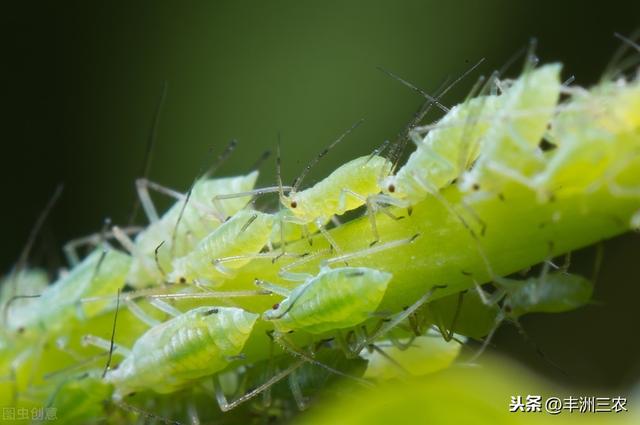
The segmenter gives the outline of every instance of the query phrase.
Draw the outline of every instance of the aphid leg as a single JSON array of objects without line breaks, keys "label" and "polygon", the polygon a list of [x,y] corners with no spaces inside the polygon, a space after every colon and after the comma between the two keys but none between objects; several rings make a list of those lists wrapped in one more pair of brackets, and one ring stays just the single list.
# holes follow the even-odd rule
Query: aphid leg
[{"label": "aphid leg", "polygon": [[[121,400],[114,402],[114,404],[121,409],[127,411],[132,412],[138,415],[142,416],[146,419],[150,419],[162,423],[170,425],[184,425],[180,422],[164,417],[143,409],[139,407],[126,403]],[[144,421],[145,424],[148,421]]]},{"label": "aphid leg", "polygon": [[197,409],[195,403],[191,401],[187,403],[187,415],[189,419],[191,425],[200,425],[201,423]]},{"label": "aphid leg", "polygon": [[507,293],[504,289],[498,288],[495,292],[491,293],[487,293],[478,282],[473,279],[474,286],[478,294],[481,301],[487,306],[493,306],[497,304],[505,297]]},{"label": "aphid leg", "polygon": [[267,252],[268,253],[246,254],[238,255],[226,257],[215,259],[212,262],[214,266],[219,271],[224,274],[232,274],[234,271],[226,267],[222,266],[223,263],[246,260],[265,259],[275,260],[280,258],[284,256],[289,257],[297,258],[300,256],[296,254],[285,253]]},{"label": "aphid leg", "polygon": [[155,271],[155,265],[150,263],[152,263],[151,260],[141,253],[138,248],[133,241],[129,236],[124,230],[117,226],[113,226],[112,231],[113,235],[118,242],[133,256],[149,271]]},{"label": "aphid leg", "polygon": [[323,363],[315,359],[304,352],[293,343],[286,335],[275,332],[273,334],[274,341],[286,352],[294,357],[304,360],[304,361],[319,367],[339,376],[353,380],[365,386],[371,386],[370,382],[364,379],[345,373]]},{"label": "aphid leg", "polygon": [[[95,247],[107,240],[115,238],[113,231],[106,231],[104,232],[98,232],[88,235],[70,240],[64,244],[63,249],[64,254],[69,266],[74,267],[81,262],[79,252],[80,248],[87,246],[91,247]],[[130,236],[139,232],[142,228],[138,226],[128,226],[120,229],[124,234]]]},{"label": "aphid leg", "polygon": [[149,302],[152,306],[170,316],[171,317],[176,317],[182,314],[182,312],[171,305],[159,299],[151,299]]},{"label": "aphid leg", "polygon": [[454,339],[455,330],[459,316],[461,312],[464,299],[465,290],[458,293],[458,297],[455,311],[451,323],[448,328],[444,324],[441,319],[437,321],[439,322],[435,324],[436,329],[442,336],[445,341],[448,342]]},{"label": "aphid leg", "polygon": [[336,253],[340,254],[342,251],[336,241],[326,229],[323,221],[321,218],[317,218],[315,222],[316,226],[325,239],[328,241],[331,246],[336,252]]},{"label": "aphid leg", "polygon": [[140,178],[135,180],[136,189],[140,202],[147,217],[150,223],[153,223],[159,220],[159,216],[154,204],[149,193],[149,189],[153,189],[158,192],[174,198],[181,201],[185,196],[181,193],[153,182],[145,178]]},{"label": "aphid leg", "polygon": [[[405,368],[396,360],[376,344],[370,344],[369,346],[371,350],[377,352],[399,370],[401,374],[406,376],[410,376],[410,372]],[[408,346],[404,348],[405,350]]]},{"label": "aphid leg", "polygon": [[339,198],[339,202],[338,211],[342,211],[345,209],[346,199],[346,195],[350,195],[365,204],[367,209],[367,215],[369,219],[374,240],[369,244],[372,246],[379,242],[380,239],[375,215],[377,211],[372,197],[365,197],[347,188],[343,188]]},{"label": "aphid leg", "polygon": [[271,193],[280,193],[280,191],[290,191],[292,187],[286,186],[281,187],[279,186],[272,186],[252,190],[248,191],[228,194],[217,195],[212,198],[212,202],[217,210],[217,216],[221,218],[223,222],[227,217],[222,204],[222,200],[239,198],[244,197],[251,197],[258,196]]},{"label": "aphid leg", "polygon": [[478,359],[486,350],[493,338],[497,330],[504,319],[504,316],[501,309],[500,312],[496,318],[495,324],[494,326],[484,340],[481,347],[476,352],[467,362],[469,364],[474,364]]},{"label": "aphid leg", "polygon": [[487,163],[488,168],[495,172],[528,188],[537,192],[541,192],[540,191],[538,180],[526,176],[516,169],[504,164],[500,162],[489,160]]},{"label": "aphid leg", "polygon": [[275,375],[259,386],[235,400],[230,402],[227,399],[222,389],[222,386],[217,378],[214,379],[214,385],[217,403],[222,411],[225,412],[229,411],[241,404],[249,400],[270,388],[275,384],[286,377],[303,364],[305,360],[298,360],[284,370]]},{"label": "aphid leg", "polygon": [[288,383],[297,406],[300,411],[305,410],[308,406],[308,399],[304,397],[301,388],[299,384],[297,375],[295,370],[288,376]]},{"label": "aphid leg", "polygon": [[300,266],[332,252],[331,248],[328,249],[320,250],[315,252],[311,254],[303,254],[299,259],[288,264],[280,268],[278,275],[282,278],[289,281],[298,282],[303,282],[314,276],[309,273],[291,272],[290,270],[294,269]]},{"label": "aphid leg", "polygon": [[264,290],[239,290],[237,291],[212,291],[192,293],[182,293],[168,294],[164,293],[160,294],[150,294],[140,295],[151,299],[165,299],[169,300],[186,299],[220,299],[235,298],[259,296],[272,295],[272,292]]},{"label": "aphid leg", "polygon": [[322,267],[326,267],[336,263],[343,262],[356,258],[366,257],[386,250],[395,248],[412,243],[415,240],[419,237],[419,233],[408,238],[397,240],[374,246],[361,250],[343,254],[338,256],[327,259],[322,262]]},{"label": "aphid leg", "polygon": [[430,300],[436,290],[446,288],[444,285],[436,285],[428,291],[413,304],[387,322],[377,331],[373,335],[369,337],[367,341],[358,348],[358,351],[370,344],[374,343],[378,339],[386,334],[405,320],[424,304]]},{"label": "aphid leg", "polygon": [[413,334],[407,339],[407,342],[403,342],[397,337],[391,333],[387,337],[394,347],[395,347],[402,351],[403,351],[409,348],[413,345],[414,340],[416,339],[417,335]]},{"label": "aphid leg", "polygon": [[256,278],[254,282],[256,285],[271,293],[273,293],[284,297],[288,297],[291,293],[290,289]]},{"label": "aphid leg", "polygon": [[[149,195],[149,188],[159,193],[180,201],[186,201],[187,195],[175,190],[151,181],[145,178],[136,179],[136,187],[145,213],[151,224],[159,219],[157,211]],[[190,205],[202,212],[215,218],[220,219],[213,209],[206,205],[190,200]],[[148,200],[142,200],[143,196]],[[223,219],[218,221],[224,221]]]},{"label": "aphid leg", "polygon": [[[82,341],[83,345],[91,345],[108,352],[111,350],[111,341],[102,338],[91,334],[83,336]],[[125,357],[131,355],[131,351],[123,346],[114,343],[113,348],[113,354],[117,354]]]},{"label": "aphid leg", "polygon": [[138,319],[150,327],[156,326],[161,322],[147,314],[146,312],[131,299],[125,296],[124,302],[128,310]]}]

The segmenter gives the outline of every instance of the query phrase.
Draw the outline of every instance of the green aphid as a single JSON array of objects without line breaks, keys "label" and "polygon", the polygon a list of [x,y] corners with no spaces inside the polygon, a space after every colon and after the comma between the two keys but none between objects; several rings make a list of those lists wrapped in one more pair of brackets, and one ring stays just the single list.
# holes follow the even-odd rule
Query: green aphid
[{"label": "green aphid", "polygon": [[[290,292],[284,300],[263,314],[263,320],[272,322],[276,330],[281,333],[297,330],[315,334],[319,334],[334,330],[352,327],[369,319],[378,307],[385,293],[392,275],[386,272],[364,267],[344,267],[332,269],[326,267],[317,275],[310,278]],[[265,287],[272,290],[274,287],[270,285]]]},{"label": "green aphid", "polygon": [[151,223],[131,241],[123,232],[114,229],[117,238],[131,253],[134,259],[127,283],[138,288],[165,282],[167,273],[171,273],[173,260],[189,254],[199,242],[223,223],[227,215],[232,215],[244,208],[250,200],[250,196],[231,197],[213,202],[215,196],[245,192],[253,189],[259,173],[254,171],[246,175],[222,178],[200,179],[192,187],[189,198],[185,195],[171,191],[172,195],[180,198],[166,213],[158,217],[154,207],[149,206],[150,200],[142,203]]},{"label": "green aphid", "polygon": [[173,261],[173,270],[168,276],[168,282],[193,283],[206,286],[216,286],[233,275],[234,271],[249,263],[252,259],[260,257],[260,252],[269,241],[275,219],[273,215],[251,210],[241,210],[199,242],[189,254]]},{"label": "green aphid", "polygon": [[224,307],[198,307],[151,328],[139,338],[116,369],[108,371],[105,377],[105,381],[115,386],[114,399],[119,400],[128,394],[139,391],[150,390],[159,393],[171,393],[191,384],[200,378],[214,374],[226,368],[234,357],[240,354],[259,316],[238,308]]},{"label": "green aphid", "polygon": [[22,332],[56,332],[63,331],[71,324],[80,320],[93,317],[103,311],[108,305],[109,301],[85,303],[80,302],[86,298],[95,297],[112,296],[123,286],[131,264],[131,257],[118,251],[97,249],[66,274],[45,289],[28,310],[22,313],[21,324],[13,329]]}]

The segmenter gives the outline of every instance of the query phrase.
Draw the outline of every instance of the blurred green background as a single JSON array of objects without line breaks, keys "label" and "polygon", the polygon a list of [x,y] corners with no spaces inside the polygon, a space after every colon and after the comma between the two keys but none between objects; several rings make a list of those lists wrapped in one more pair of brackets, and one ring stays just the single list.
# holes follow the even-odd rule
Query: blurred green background
[{"label": "blurred green background", "polygon": [[[393,1],[290,1],[184,2],[23,2],[2,8],[3,86],[2,201],[3,242],[0,246],[0,265],[5,272],[15,261],[38,214],[58,182],[65,182],[65,191],[33,253],[33,262],[54,270],[63,265],[59,247],[66,240],[98,230],[105,216],[125,224],[134,198],[133,180],[140,175],[152,118],[164,81],[168,81],[168,92],[160,123],[150,176],[153,180],[183,191],[233,137],[241,143],[220,174],[245,173],[265,149],[274,149],[277,132],[281,132],[285,181],[291,181],[321,149],[361,117],[367,121],[313,170],[307,185],[350,158],[367,153],[398,132],[421,102],[418,96],[375,68],[386,67],[431,92],[448,76],[454,77],[485,56],[483,67],[446,96],[444,104],[455,104],[466,94],[477,76],[499,68],[534,35],[539,41],[538,54],[543,61],[563,61],[565,78],[574,74],[579,85],[595,83],[618,44],[612,32],[629,33],[640,25],[640,1],[598,3],[534,1]],[[639,345],[636,328],[640,321],[637,305],[640,294],[637,265],[640,243],[638,235],[627,235],[605,244],[605,261],[594,305],[569,314],[527,317],[522,321],[531,338],[564,373],[549,365],[512,329],[505,327],[496,338],[496,346],[553,379],[570,385],[623,387],[640,379]],[[574,270],[589,274],[593,249],[578,253]],[[261,185],[274,184],[274,164],[272,159],[262,167]]]}]

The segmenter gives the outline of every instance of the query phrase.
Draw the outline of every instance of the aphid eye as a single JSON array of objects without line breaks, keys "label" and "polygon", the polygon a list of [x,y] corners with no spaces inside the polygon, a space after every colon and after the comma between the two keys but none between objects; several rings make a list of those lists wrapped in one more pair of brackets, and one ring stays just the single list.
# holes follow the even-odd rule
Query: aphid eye
[{"label": "aphid eye", "polygon": [[214,314],[216,314],[220,311],[216,308],[213,308],[208,310],[203,313],[203,316],[208,316]]},{"label": "aphid eye", "polygon": [[181,284],[185,284],[186,282],[186,278],[182,277],[181,278],[180,276],[179,281]]},{"label": "aphid eye", "polygon": [[297,204],[298,205],[296,201],[292,201],[290,205],[292,209],[293,208],[297,208]]},{"label": "aphid eye", "polygon": [[395,186],[396,185],[391,184],[388,186],[388,190],[390,193],[394,193],[396,189]]},{"label": "aphid eye", "polygon": [[504,308],[505,312],[507,313],[511,313],[512,311],[512,310],[511,306],[507,305]]},{"label": "aphid eye", "polygon": [[543,152],[546,152],[555,149],[557,146],[546,139],[544,138],[540,140],[539,147]]},{"label": "aphid eye", "polygon": [[18,327],[20,328],[16,328],[18,329],[16,330],[18,334],[20,334],[24,333],[25,329],[24,327]]},{"label": "aphid eye", "polygon": [[472,186],[472,188],[474,191],[478,191],[480,189],[480,185],[478,183],[474,183]]},{"label": "aphid eye", "polygon": [[277,303],[273,305],[272,308],[273,310],[277,310],[279,307],[280,305],[281,304]]}]

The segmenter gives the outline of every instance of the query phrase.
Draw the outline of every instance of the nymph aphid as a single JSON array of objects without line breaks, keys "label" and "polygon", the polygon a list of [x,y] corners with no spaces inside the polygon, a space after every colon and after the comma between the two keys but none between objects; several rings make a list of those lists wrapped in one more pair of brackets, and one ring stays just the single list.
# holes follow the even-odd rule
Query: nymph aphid
[{"label": "nymph aphid", "polygon": [[316,334],[339,329],[351,327],[368,319],[378,306],[392,277],[390,273],[363,267],[343,267],[332,269],[324,269],[317,275],[310,278],[292,291],[281,288],[275,289],[274,285],[259,281],[257,283],[267,289],[287,297],[262,315],[263,320],[270,321],[278,332],[283,334],[292,330],[297,330]]},{"label": "nymph aphid", "polygon": [[[200,241],[189,254],[174,261],[172,266],[173,270],[167,277],[169,282],[188,283],[194,283],[206,286],[215,286],[232,275],[233,271],[243,266],[256,257],[269,240],[274,222],[274,216],[249,209],[239,212]],[[230,257],[233,261],[223,261]]]},{"label": "nymph aphid", "polygon": [[150,390],[160,393],[170,393],[191,384],[198,379],[216,373],[228,366],[232,358],[240,354],[259,316],[237,308],[225,307],[198,307],[165,322],[153,327],[138,339],[130,351],[118,347],[125,357],[117,369],[109,370],[105,376],[105,381],[115,386],[114,399],[119,400],[133,392],[144,390]]}]

